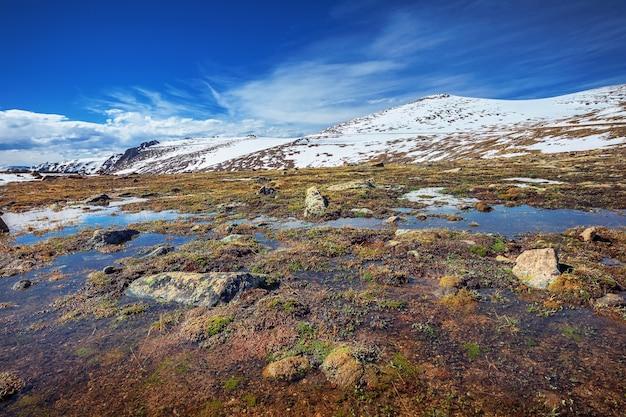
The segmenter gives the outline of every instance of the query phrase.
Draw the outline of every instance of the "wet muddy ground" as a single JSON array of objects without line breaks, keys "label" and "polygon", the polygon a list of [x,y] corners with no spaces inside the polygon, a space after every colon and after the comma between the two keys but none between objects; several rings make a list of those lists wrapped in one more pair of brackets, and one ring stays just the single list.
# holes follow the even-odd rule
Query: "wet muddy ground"
[{"label": "wet muddy ground", "polygon": [[[160,187],[157,195],[118,209],[82,211],[81,221],[65,225],[39,223],[36,230],[18,229],[2,239],[0,266],[0,372],[9,372],[23,383],[15,392],[0,401],[0,414],[10,416],[227,416],[231,415],[394,416],[621,416],[626,408],[626,309],[597,302],[608,294],[623,295],[626,288],[626,225],[624,201],[580,207],[567,204],[551,210],[536,202],[537,196],[516,200],[488,199],[482,191],[454,193],[457,185],[422,179],[399,189],[359,188],[327,191],[327,187],[353,180],[319,173],[327,182],[317,183],[310,175],[308,185],[317,185],[330,201],[325,215],[308,219],[303,216],[305,178],[298,172],[296,178],[277,184],[285,174],[265,182],[277,188],[279,197],[255,194],[256,186],[240,189],[242,181],[223,182],[223,195],[187,197],[186,184],[199,180],[199,175],[143,178],[148,187]],[[247,289],[211,308],[128,296],[126,287],[142,277],[163,272],[203,273],[240,271],[265,276],[265,285]],[[547,289],[531,289],[510,272],[519,253],[533,248],[554,248],[558,254],[561,273]],[[306,358],[307,369],[291,380],[267,378],[266,365],[288,358]],[[93,245],[94,229],[127,227],[140,231],[129,242],[112,245]],[[550,193],[568,180],[559,176],[558,183],[530,182],[519,172],[502,172],[502,189],[517,181]],[[50,198],[21,202],[2,209],[16,213],[47,209]],[[392,187],[391,173],[376,173],[366,166],[364,177]],[[414,203],[402,197],[409,192],[443,186],[436,196],[421,192],[422,200]],[[344,367],[332,375],[325,364],[345,350]],[[587,225],[599,225],[599,238],[586,241],[579,235]],[[595,202],[608,199],[609,189],[594,187]],[[492,211],[478,211],[475,200],[489,202]],[[128,214],[153,209],[157,215],[140,218]],[[26,279],[32,285],[16,291],[13,286]],[[59,211],[79,200],[70,195]],[[12,184],[27,192],[33,183]],[[169,202],[184,193],[176,208]],[[268,177],[277,173],[256,173],[249,176]],[[351,209],[369,207],[372,213]],[[222,174],[239,178],[244,174]]]}]

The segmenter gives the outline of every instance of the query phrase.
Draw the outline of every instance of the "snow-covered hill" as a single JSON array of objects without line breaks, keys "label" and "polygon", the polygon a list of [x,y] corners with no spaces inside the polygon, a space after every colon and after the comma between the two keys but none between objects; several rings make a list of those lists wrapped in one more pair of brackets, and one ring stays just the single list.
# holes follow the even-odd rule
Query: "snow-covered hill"
[{"label": "snow-covered hill", "polygon": [[107,159],[106,157],[104,158],[98,158],[78,159],[60,162],[48,162],[37,165],[31,168],[31,170],[43,173],[56,173],[79,174],[92,174],[96,173],[101,169],[102,165]]},{"label": "snow-covered hill", "polygon": [[530,100],[499,100],[463,97],[444,94],[425,97],[410,103],[338,124],[319,133],[297,139],[245,137],[233,138],[200,138],[163,142],[152,141],[113,156],[100,165],[99,172],[122,174],[134,172],[143,173],[162,173],[263,168],[331,166],[370,161],[396,161],[416,163],[446,159],[508,157],[535,152],[549,153],[588,150],[626,144],[626,85],[619,85],[551,98]]},{"label": "snow-covered hill", "polygon": [[[626,144],[626,85],[608,87],[552,98],[529,100],[498,100],[462,97],[444,94],[425,97],[410,103],[342,123],[279,148],[272,155],[273,163],[288,166],[330,166],[374,160],[417,162],[477,157],[483,158],[516,156],[534,151],[549,153],[587,150]],[[262,160],[252,161],[254,155],[229,163],[226,169],[242,165],[262,165]]]}]

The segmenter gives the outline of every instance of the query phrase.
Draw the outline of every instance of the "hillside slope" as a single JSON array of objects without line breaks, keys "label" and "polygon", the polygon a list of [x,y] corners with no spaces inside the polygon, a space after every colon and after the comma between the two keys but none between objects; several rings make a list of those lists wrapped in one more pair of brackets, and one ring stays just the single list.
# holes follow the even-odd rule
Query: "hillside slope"
[{"label": "hillside slope", "polygon": [[[111,157],[97,169],[89,168],[93,172],[124,174],[133,173],[167,173],[215,170],[230,170],[291,167],[317,167],[376,161],[416,163],[448,159],[509,157],[534,152],[546,153],[579,151],[624,145],[626,141],[626,85],[617,85],[551,98],[527,100],[501,100],[463,97],[445,94],[428,96],[409,103],[335,125],[318,133],[297,139],[244,137],[232,138],[198,138],[163,142],[151,141]],[[57,164],[62,170],[73,164]]]}]

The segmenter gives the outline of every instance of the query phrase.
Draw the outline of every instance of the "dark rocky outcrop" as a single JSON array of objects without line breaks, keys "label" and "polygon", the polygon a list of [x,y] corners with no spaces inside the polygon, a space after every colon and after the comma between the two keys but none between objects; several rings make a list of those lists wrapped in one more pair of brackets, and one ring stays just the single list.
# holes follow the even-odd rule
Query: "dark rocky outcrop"
[{"label": "dark rocky outcrop", "polygon": [[91,239],[91,243],[95,246],[112,245],[116,245],[124,243],[132,239],[136,235],[140,233],[139,231],[131,229],[124,229],[120,230],[99,230],[95,231]]}]

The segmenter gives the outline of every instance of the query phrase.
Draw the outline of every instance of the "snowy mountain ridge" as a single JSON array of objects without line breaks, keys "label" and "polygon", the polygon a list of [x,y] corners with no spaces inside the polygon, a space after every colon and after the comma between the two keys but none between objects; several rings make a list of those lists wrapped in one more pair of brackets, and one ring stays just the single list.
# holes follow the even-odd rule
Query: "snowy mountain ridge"
[{"label": "snowy mountain ridge", "polygon": [[49,170],[81,169],[86,173],[94,172],[119,174],[138,173],[164,173],[294,167],[317,167],[376,161],[416,163],[446,159],[510,157],[536,152],[546,153],[580,151],[626,144],[626,85],[616,85],[550,98],[523,100],[507,100],[464,97],[446,94],[431,95],[409,103],[337,124],[318,133],[299,138],[258,138],[254,136],[227,138],[196,138],[173,141],[150,141],[104,160],[86,162],[84,168],[76,161],[54,164],[43,164]]}]

